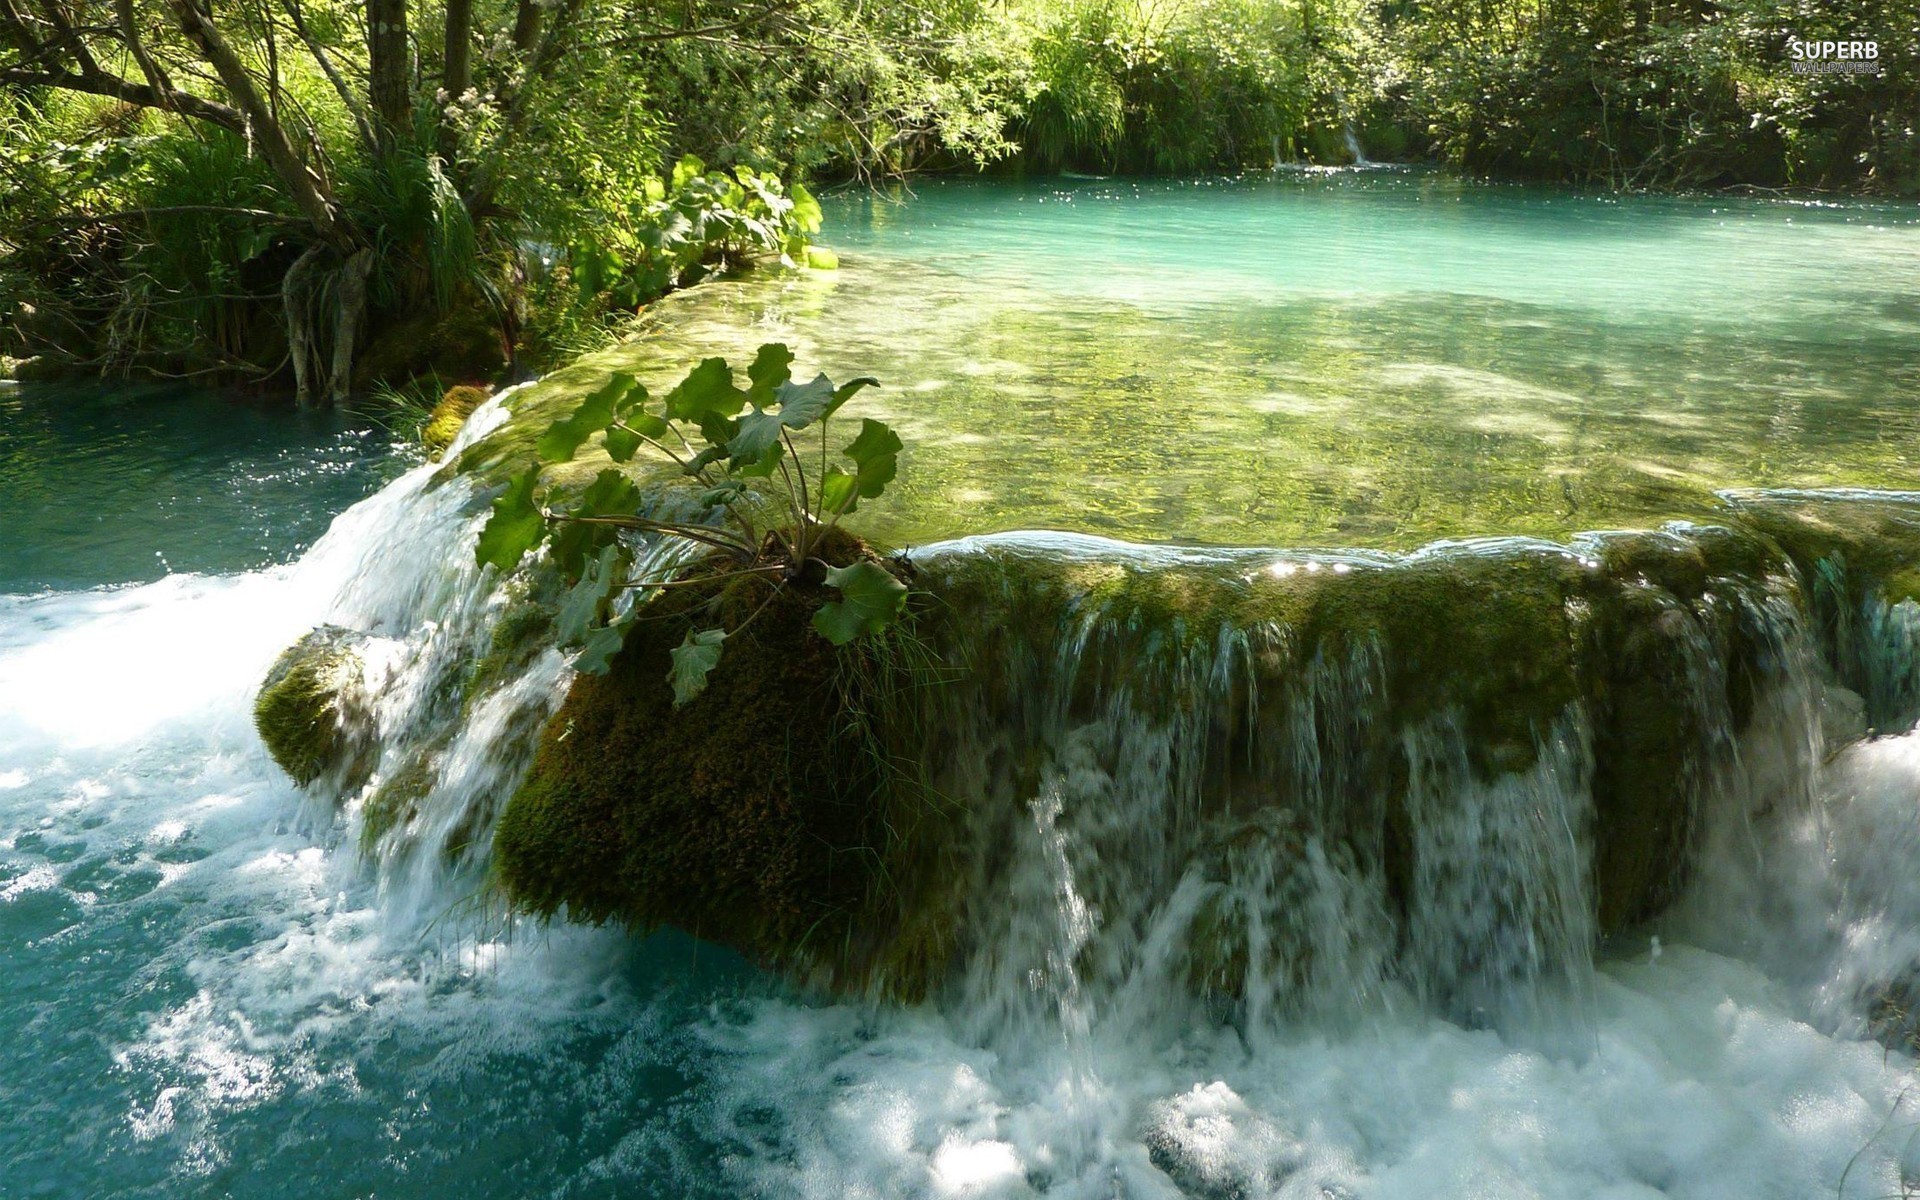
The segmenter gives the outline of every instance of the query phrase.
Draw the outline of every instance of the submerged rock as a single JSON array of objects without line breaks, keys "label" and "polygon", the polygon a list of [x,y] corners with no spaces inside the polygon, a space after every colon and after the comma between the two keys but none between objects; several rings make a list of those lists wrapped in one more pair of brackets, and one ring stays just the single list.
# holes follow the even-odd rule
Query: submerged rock
[{"label": "submerged rock", "polygon": [[362,661],[355,647],[360,635],[336,626],[323,626],[309,633],[278,657],[262,684],[254,706],[255,725],[272,758],[303,788],[332,773],[344,785],[363,773],[364,759],[373,732],[361,692]]}]

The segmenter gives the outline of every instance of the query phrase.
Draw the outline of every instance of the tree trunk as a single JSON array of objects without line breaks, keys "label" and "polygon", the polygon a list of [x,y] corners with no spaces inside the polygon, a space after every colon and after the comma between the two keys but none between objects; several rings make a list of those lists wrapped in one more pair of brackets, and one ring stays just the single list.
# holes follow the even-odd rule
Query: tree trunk
[{"label": "tree trunk", "polygon": [[324,244],[315,244],[307,249],[293,264],[282,280],[282,308],[288,336],[289,357],[295,380],[295,401],[297,407],[305,409],[313,406],[315,393],[313,324],[310,305],[315,289],[313,281],[325,250]]},{"label": "tree trunk", "polygon": [[341,407],[349,399],[356,340],[365,313],[368,278],[375,258],[371,248],[362,248],[349,257],[339,270],[334,283],[334,334],[329,379],[329,403]]},{"label": "tree trunk", "polygon": [[531,52],[538,41],[542,27],[544,11],[540,0],[519,0],[513,34],[513,45],[520,54]]},{"label": "tree trunk", "polygon": [[275,118],[241,58],[226,41],[197,0],[172,0],[172,8],[185,34],[217,74],[246,123],[251,142],[287,188],[291,198],[324,241],[344,247],[349,237],[338,218],[332,197],[300,157],[283,127]]},{"label": "tree trunk", "polygon": [[[450,103],[458,103],[471,86],[472,0],[447,0],[444,27],[444,62],[442,76],[443,89]],[[443,121],[440,130],[439,152],[443,160],[452,163],[458,148],[458,132],[449,122]]]},{"label": "tree trunk", "polygon": [[376,118],[383,150],[391,150],[397,138],[404,138],[411,127],[410,46],[408,37],[406,0],[370,0],[367,4],[367,41],[369,57],[369,95]]}]

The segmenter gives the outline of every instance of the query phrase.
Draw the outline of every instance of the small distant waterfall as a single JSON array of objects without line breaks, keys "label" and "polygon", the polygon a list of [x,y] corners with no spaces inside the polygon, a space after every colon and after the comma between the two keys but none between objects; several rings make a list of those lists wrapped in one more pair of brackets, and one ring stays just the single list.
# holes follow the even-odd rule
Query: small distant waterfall
[{"label": "small distant waterfall", "polygon": [[1352,164],[1358,166],[1365,166],[1372,165],[1370,160],[1366,157],[1363,148],[1357,136],[1351,120],[1343,122],[1342,133],[1343,143],[1350,157]]}]

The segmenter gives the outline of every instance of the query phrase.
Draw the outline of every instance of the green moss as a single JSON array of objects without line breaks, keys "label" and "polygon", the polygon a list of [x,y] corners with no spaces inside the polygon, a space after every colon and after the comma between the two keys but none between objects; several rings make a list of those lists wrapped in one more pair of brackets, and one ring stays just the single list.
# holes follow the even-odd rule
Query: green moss
[{"label": "green moss", "polygon": [[487,392],[482,388],[462,385],[448,389],[433,409],[422,429],[421,440],[431,459],[437,460],[454,441],[465,422],[475,409],[487,399]]},{"label": "green moss", "polygon": [[356,386],[398,382],[430,374],[445,378],[470,378],[497,377],[509,365],[509,348],[496,306],[472,289],[462,290],[446,313],[430,307],[409,313],[383,314],[375,323],[353,365]]},{"label": "green moss", "polygon": [[1289,592],[1295,594],[1272,611],[1281,616],[1292,609],[1291,626],[1302,644],[1344,655],[1365,646],[1377,646],[1385,674],[1387,714],[1393,725],[1409,728],[1445,714],[1460,718],[1477,768],[1488,778],[1532,766],[1535,745],[1576,697],[1566,603],[1579,578],[1570,561],[1555,554],[1517,553],[1424,558],[1387,568],[1359,567],[1342,574],[1296,574],[1263,585],[1263,607]]},{"label": "green moss", "polygon": [[[797,583],[778,592],[757,577],[668,591],[655,599],[606,676],[580,676],[542,738],[534,764],[502,816],[493,842],[497,875],[515,904],[538,914],[647,929],[670,924],[733,947],[762,962],[851,971],[856,912],[874,902],[884,847],[885,774],[858,726],[844,718],[864,701],[848,693],[865,675],[846,660],[872,652],[862,644],[837,649],[813,632],[810,618],[827,593]],[[667,680],[670,653],[693,622],[736,628],[757,612],[752,622],[728,637],[724,656],[700,695],[676,710]],[[863,552],[851,537],[824,548],[829,561],[844,562]]]},{"label": "green moss", "polygon": [[1741,523],[1776,542],[1803,571],[1810,571],[1819,560],[1841,557],[1864,578],[1882,579],[1920,564],[1920,501],[1890,495],[1763,493],[1739,493],[1728,500]]},{"label": "green moss", "polygon": [[254,706],[255,725],[272,758],[301,786],[307,786],[331,770],[348,766],[350,775],[362,749],[357,731],[351,728],[345,694],[360,673],[359,659],[351,647],[352,633],[335,627],[322,627],[308,634],[278,658],[263,683]]},{"label": "green moss", "polygon": [[1880,593],[1883,600],[1891,606],[1909,600],[1920,602],[1920,565],[1892,572],[1881,584]]},{"label": "green moss", "polygon": [[465,702],[469,704],[526,668],[540,652],[550,644],[554,621],[553,608],[540,600],[523,595],[508,605],[493,627],[487,652],[474,661],[467,673],[464,689]]},{"label": "green moss", "polygon": [[410,753],[398,768],[381,779],[367,799],[362,813],[361,844],[364,851],[371,852],[392,829],[405,826],[417,816],[420,802],[429,795],[438,777],[438,746],[418,749]]}]

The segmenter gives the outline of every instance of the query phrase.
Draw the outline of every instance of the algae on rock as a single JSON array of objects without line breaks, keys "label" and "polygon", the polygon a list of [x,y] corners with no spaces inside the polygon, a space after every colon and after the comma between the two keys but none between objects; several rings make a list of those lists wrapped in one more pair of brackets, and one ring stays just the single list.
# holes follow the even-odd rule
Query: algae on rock
[{"label": "algae on rock", "polygon": [[479,387],[460,385],[448,389],[434,407],[421,431],[421,442],[428,452],[429,459],[437,461],[454,442],[466,420],[487,398],[487,392]]},{"label": "algae on rock", "polygon": [[349,782],[364,768],[370,732],[358,692],[362,668],[354,633],[336,626],[324,626],[313,630],[280,655],[264,679],[254,705],[255,726],[274,760],[303,788],[332,772],[339,772],[343,783]]},{"label": "algae on rock", "polygon": [[[797,581],[778,586],[751,574],[668,590],[650,601],[606,675],[580,675],[544,733],[532,767],[499,820],[494,839],[495,870],[512,902],[533,913],[646,930],[670,924],[804,975],[819,967],[836,970],[875,934],[860,914],[872,914],[888,840],[889,807],[896,794],[890,758],[864,720],[880,650],[870,641],[835,647],[813,629],[812,616],[831,594]],[[735,629],[704,690],[677,708],[669,678],[669,655],[690,627],[712,619]],[[829,562],[846,563],[867,554],[852,537],[838,532],[821,550]]]}]

